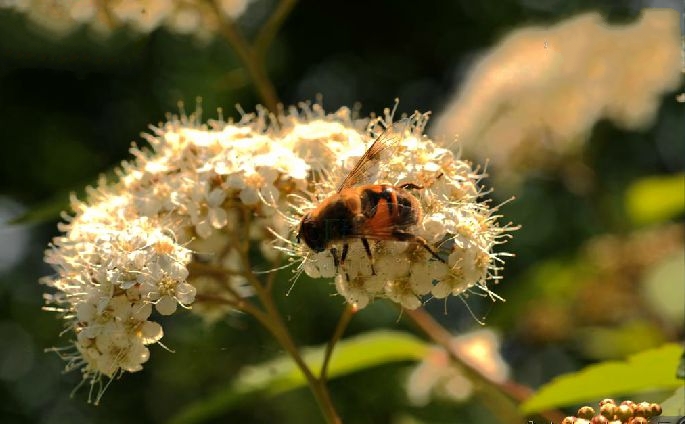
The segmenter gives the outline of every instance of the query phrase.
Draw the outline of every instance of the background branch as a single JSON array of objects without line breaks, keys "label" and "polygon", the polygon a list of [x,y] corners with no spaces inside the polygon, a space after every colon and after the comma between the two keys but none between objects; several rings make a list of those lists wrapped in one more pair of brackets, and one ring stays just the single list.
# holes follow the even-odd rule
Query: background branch
[{"label": "background branch", "polygon": [[260,30],[253,43],[255,55],[259,60],[263,61],[267,51],[281,26],[296,4],[298,0],[281,0],[276,8],[265,23]]},{"label": "background branch", "polygon": [[219,0],[210,0],[209,3],[214,10],[219,20],[219,32],[229,43],[243,64],[259,95],[266,108],[275,113],[278,107],[279,100],[275,89],[266,72],[264,64],[266,51],[273,40],[278,30],[296,3],[296,0],[282,0],[273,13],[262,28],[255,40],[254,44],[250,44],[246,38],[242,35],[231,18],[223,13],[218,3]]},{"label": "background branch", "polygon": [[[450,340],[452,336],[447,330],[434,320],[432,316],[422,308],[412,310],[406,310],[405,313],[431,340],[444,348],[450,356],[460,367],[466,377],[484,387],[485,388],[491,387],[515,400],[521,404],[526,398],[532,394],[532,390],[526,388],[516,383],[509,382],[499,383],[493,381],[484,375],[477,369],[473,367],[461,358],[458,353],[451,346]],[[560,411],[545,411],[539,414],[552,422],[561,422],[565,416]],[[520,413],[517,409],[516,413],[520,416],[514,422],[520,422],[521,418]],[[494,393],[490,390],[488,394],[492,395]]]}]

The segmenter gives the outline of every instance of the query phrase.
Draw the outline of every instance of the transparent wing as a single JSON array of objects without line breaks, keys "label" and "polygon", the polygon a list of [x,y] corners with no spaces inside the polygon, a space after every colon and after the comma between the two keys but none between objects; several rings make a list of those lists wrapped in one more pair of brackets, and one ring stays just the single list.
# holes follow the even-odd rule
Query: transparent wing
[{"label": "transparent wing", "polygon": [[350,187],[369,180],[371,171],[380,158],[382,152],[395,146],[401,139],[401,133],[395,133],[388,129],[381,134],[371,145],[342,182],[338,188],[337,192]]}]

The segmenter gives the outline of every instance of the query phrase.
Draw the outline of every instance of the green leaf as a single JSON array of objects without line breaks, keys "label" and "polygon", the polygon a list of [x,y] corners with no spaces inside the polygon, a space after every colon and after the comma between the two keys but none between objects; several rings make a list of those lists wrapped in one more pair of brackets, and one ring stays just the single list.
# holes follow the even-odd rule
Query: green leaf
[{"label": "green leaf", "polygon": [[65,192],[61,192],[57,195],[52,197],[51,199],[31,208],[21,215],[13,219],[9,222],[11,225],[32,224],[37,224],[47,222],[58,218],[61,212],[69,208],[69,194]]},{"label": "green leaf", "polygon": [[630,320],[621,324],[612,326],[599,326],[578,328],[576,338],[581,341],[579,348],[585,357],[597,360],[614,360],[652,348],[660,346],[667,342],[662,329],[656,324],[648,321],[636,320]]},{"label": "green leaf", "polygon": [[[284,355],[265,363],[245,368],[234,381],[203,400],[193,403],[184,408],[170,421],[174,424],[185,424],[203,422],[219,415],[231,409],[250,395],[260,392],[272,396],[307,385],[306,379],[289,356]],[[376,331],[370,333],[366,333],[340,341],[336,346],[329,365],[328,377],[334,378],[372,367],[393,362],[406,361],[418,361],[426,355],[429,344],[407,333],[390,331]],[[302,357],[309,367],[317,374],[320,369],[326,345],[302,349]]]},{"label": "green leaf", "polygon": [[656,176],[640,179],[629,187],[625,195],[625,203],[628,215],[635,224],[641,225],[664,221],[682,214],[685,209],[685,173],[666,176]]},{"label": "green leaf", "polygon": [[681,251],[677,251],[670,255],[661,259],[660,261],[649,268],[642,279],[641,286],[642,297],[646,304],[653,313],[659,316],[663,322],[669,323],[677,327],[682,324],[683,316],[685,316],[685,292],[683,289],[683,281],[685,281],[685,270],[683,266],[685,262],[685,252]]},{"label": "green leaf", "polygon": [[580,371],[558,377],[541,388],[521,406],[522,412],[529,414],[549,409],[597,399],[629,394],[650,389],[673,389],[682,386],[683,382],[675,377],[680,356],[682,352],[682,346],[675,344],[667,344],[658,348],[647,350],[631,356],[625,361],[609,361],[587,367]]},{"label": "green leaf", "polygon": [[660,404],[662,408],[662,416],[672,416],[676,417],[685,416],[685,405],[682,400],[685,399],[685,386],[682,386],[675,390],[672,396],[671,396],[662,402]]},{"label": "green leaf", "polygon": [[23,214],[11,220],[9,224],[38,224],[54,220],[59,218],[62,211],[69,210],[70,202],[70,194],[75,193],[78,199],[86,199],[86,186],[98,187],[98,180],[103,178],[111,184],[119,179],[116,176],[116,167],[113,167],[102,173],[96,178],[76,185],[69,190],[58,192],[45,201],[39,204],[34,206]]}]

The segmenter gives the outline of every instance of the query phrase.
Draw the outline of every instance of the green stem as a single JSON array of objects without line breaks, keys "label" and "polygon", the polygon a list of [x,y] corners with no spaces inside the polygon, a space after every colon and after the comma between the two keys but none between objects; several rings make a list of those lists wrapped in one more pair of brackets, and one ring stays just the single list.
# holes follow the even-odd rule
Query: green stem
[{"label": "green stem", "polygon": [[[260,324],[272,334],[276,340],[292,358],[305,377],[312,392],[328,424],[338,424],[342,422],[337,414],[326,385],[322,379],[316,377],[301,355],[272,299],[270,290],[265,288],[252,272],[247,271],[244,275],[255,289],[263,309],[240,298],[238,294],[229,286],[225,287],[233,298],[227,298],[218,296],[198,294],[195,301],[202,302],[227,304],[256,318]],[[194,269],[196,276],[203,273],[218,276],[234,275],[219,267],[213,267],[209,265],[204,265],[200,273],[198,269]],[[243,254],[243,263],[249,270],[249,263],[245,254]],[[334,335],[334,339],[341,337]]]},{"label": "green stem", "polygon": [[251,270],[251,266],[249,258],[249,241],[248,232],[252,216],[250,210],[243,209],[244,241],[239,248],[242,265],[245,271],[244,275],[253,288],[263,307],[266,316],[260,321],[272,334],[278,342],[291,357],[303,374],[328,424],[340,424],[341,421],[332,402],[327,386],[314,375],[310,367],[306,364],[286,326],[281,315],[274,302],[271,293],[271,284],[263,284]]},{"label": "green stem", "polygon": [[331,398],[326,385],[320,380],[315,377],[310,368],[303,359],[299,351],[285,325],[280,314],[273,303],[271,296],[266,299],[261,299],[265,307],[267,313],[271,319],[271,323],[273,327],[272,333],[283,347],[290,355],[296,363],[305,377],[328,424],[341,424],[342,422],[338,415]]},{"label": "green stem", "polygon": [[333,351],[336,344],[341,338],[352,317],[356,311],[352,305],[346,304],[345,308],[340,317],[333,335],[326,347],[322,364],[319,376],[319,381],[323,384],[325,384],[327,378],[328,368]]},{"label": "green stem", "polygon": [[218,3],[219,0],[209,0],[209,4],[213,8],[216,15],[219,20],[219,31],[232,47],[243,64],[266,108],[275,113],[277,110],[279,101],[274,87],[267,75],[264,66],[264,61],[238,30],[230,17],[225,16]]},{"label": "green stem", "polygon": [[263,61],[267,51],[276,34],[287,17],[294,7],[298,0],[281,0],[276,9],[261,28],[253,43],[256,56]]}]

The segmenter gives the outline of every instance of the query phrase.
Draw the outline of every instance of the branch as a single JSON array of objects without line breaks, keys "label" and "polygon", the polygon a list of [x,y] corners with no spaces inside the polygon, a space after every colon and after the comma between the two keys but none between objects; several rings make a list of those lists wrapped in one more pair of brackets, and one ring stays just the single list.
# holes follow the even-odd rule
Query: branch
[{"label": "branch", "polygon": [[297,2],[297,0],[281,0],[275,10],[260,30],[253,43],[255,53],[258,59],[263,61],[267,51],[276,34],[285,20],[292,10]]},{"label": "branch", "polygon": [[[466,377],[472,380],[481,383],[486,387],[491,387],[513,399],[520,403],[532,394],[532,390],[516,383],[512,382],[498,383],[491,380],[485,376],[477,369],[465,362],[452,348],[450,344],[451,334],[443,327],[438,324],[424,309],[420,308],[415,310],[407,310],[406,313],[421,330],[432,340],[443,347],[454,361],[460,366]],[[560,422],[564,419],[564,415],[558,411],[546,411],[539,414],[552,422]]]},{"label": "branch", "polygon": [[323,384],[327,378],[328,367],[336,343],[341,339],[344,332],[352,317],[357,310],[349,304],[346,304],[345,308],[340,317],[333,335],[326,347],[319,377],[319,381]]},{"label": "branch", "polygon": [[247,41],[237,29],[233,21],[230,17],[224,15],[218,3],[219,0],[210,0],[209,3],[213,9],[219,21],[219,31],[232,47],[244,65],[259,95],[267,108],[275,114],[279,101],[274,87],[267,75],[263,65],[263,61],[256,55],[254,50]]}]

